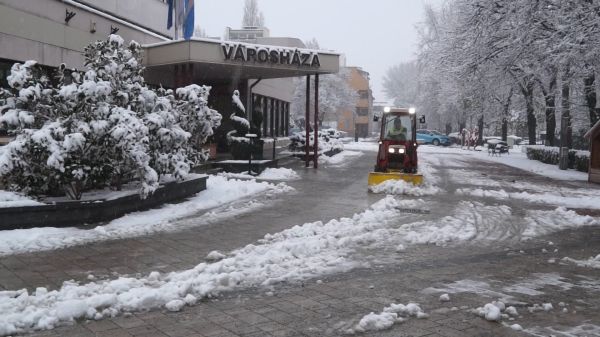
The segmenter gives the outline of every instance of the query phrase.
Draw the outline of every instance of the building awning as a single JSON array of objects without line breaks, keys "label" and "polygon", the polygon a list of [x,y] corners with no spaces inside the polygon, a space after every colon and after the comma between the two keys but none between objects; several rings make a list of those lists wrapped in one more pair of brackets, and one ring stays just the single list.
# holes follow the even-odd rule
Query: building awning
[{"label": "building awning", "polygon": [[185,40],[171,41],[143,46],[145,50],[144,60],[147,71],[145,77],[148,82],[154,84],[161,84],[166,87],[173,87],[181,85],[181,77],[187,78],[182,82],[201,84],[208,83],[228,83],[260,78],[264,79],[296,77],[319,74],[329,74],[339,72],[339,54],[324,51],[265,45],[260,45],[229,41],[223,41],[208,39]]}]

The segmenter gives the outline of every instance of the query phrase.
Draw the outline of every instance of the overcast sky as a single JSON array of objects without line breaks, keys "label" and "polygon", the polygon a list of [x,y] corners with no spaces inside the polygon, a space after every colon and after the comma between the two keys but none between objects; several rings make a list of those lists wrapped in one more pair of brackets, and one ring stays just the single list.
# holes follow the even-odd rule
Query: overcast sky
[{"label": "overcast sky", "polygon": [[[304,41],[314,38],[318,40],[322,48],[334,50],[345,54],[348,66],[360,66],[371,74],[371,85],[377,101],[385,101],[382,85],[382,78],[389,67],[397,63],[414,59],[417,48],[417,35],[415,24],[423,20],[423,4],[428,3],[437,6],[444,0],[379,0],[359,1],[337,0],[305,0],[299,1],[259,0],[260,10],[264,13],[266,26],[270,29],[271,36],[297,37]],[[224,37],[225,27],[240,28],[243,12],[244,0],[196,0],[196,24],[201,26],[209,36]]]}]

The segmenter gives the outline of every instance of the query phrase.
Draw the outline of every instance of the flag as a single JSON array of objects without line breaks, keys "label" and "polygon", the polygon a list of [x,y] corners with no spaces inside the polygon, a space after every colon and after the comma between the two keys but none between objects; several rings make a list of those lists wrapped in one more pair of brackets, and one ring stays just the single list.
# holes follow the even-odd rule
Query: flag
[{"label": "flag", "polygon": [[195,26],[194,4],[194,0],[185,0],[184,19],[182,22],[183,26],[184,39],[189,40],[192,36],[194,32]]},{"label": "flag", "polygon": [[173,25],[173,14],[174,0],[167,0],[168,6],[168,16],[167,29],[170,29]]}]

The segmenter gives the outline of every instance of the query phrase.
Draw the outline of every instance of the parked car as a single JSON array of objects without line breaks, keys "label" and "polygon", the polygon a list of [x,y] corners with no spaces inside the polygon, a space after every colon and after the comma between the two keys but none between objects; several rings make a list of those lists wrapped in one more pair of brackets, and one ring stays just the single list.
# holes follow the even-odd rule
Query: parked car
[{"label": "parked car", "polygon": [[325,132],[329,137],[337,139],[342,137],[342,136],[341,132],[335,129],[331,128],[322,130],[324,134]]},{"label": "parked car", "polygon": [[447,136],[435,130],[429,130],[421,129],[417,131],[417,142],[421,144],[432,144],[436,146],[441,145],[447,146],[451,144],[450,138]]},{"label": "parked car", "polygon": [[450,138],[451,143],[456,144],[461,144],[462,138],[461,134],[458,132],[453,132],[449,134],[448,135],[449,140]]}]

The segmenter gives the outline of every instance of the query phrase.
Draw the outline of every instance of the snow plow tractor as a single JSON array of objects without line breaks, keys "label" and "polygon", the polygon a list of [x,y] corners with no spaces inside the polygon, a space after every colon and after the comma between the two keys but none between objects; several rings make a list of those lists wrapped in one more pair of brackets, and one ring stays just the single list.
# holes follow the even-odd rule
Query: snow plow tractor
[{"label": "snow plow tractor", "polygon": [[406,109],[386,107],[381,118],[381,125],[378,154],[374,172],[369,173],[368,182],[369,187],[378,185],[388,180],[402,180],[417,185],[423,184],[423,175],[418,173],[417,146],[416,132],[417,128],[416,112],[414,108]]}]

